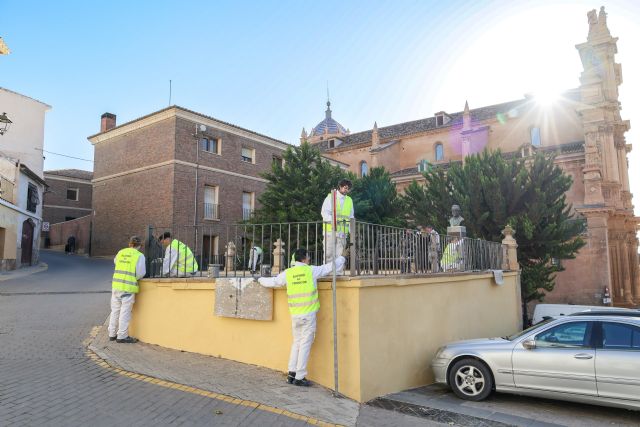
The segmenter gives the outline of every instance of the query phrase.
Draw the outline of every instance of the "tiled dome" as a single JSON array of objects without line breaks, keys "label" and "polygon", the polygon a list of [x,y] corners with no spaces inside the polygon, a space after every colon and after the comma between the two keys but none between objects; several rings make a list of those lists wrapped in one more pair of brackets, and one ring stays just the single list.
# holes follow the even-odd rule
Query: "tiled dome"
[{"label": "tiled dome", "polygon": [[347,130],[339,123],[331,117],[330,103],[328,100],[327,104],[326,117],[316,126],[312,129],[310,136],[320,136],[326,133],[334,135],[335,134],[347,134]]}]

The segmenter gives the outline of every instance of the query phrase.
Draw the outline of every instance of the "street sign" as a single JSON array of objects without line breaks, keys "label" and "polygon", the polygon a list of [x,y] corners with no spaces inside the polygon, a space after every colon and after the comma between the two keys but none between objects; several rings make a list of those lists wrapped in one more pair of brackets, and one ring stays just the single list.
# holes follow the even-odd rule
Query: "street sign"
[{"label": "street sign", "polygon": [[42,225],[42,231],[50,231],[50,223],[48,222],[43,222]]}]

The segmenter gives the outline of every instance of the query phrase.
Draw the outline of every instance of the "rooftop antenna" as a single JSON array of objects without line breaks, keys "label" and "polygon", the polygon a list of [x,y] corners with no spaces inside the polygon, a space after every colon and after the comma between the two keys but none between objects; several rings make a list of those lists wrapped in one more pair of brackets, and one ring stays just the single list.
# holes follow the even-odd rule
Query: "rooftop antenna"
[{"label": "rooftop antenna", "polygon": [[169,83],[169,106],[173,105],[172,104],[171,102],[172,100],[172,81],[170,78]]}]

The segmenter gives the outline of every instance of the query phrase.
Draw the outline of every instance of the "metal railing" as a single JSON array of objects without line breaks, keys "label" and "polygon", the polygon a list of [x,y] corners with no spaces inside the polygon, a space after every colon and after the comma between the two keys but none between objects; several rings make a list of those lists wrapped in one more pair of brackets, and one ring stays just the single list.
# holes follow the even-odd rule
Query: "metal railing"
[{"label": "metal railing", "polygon": [[[293,251],[298,248],[307,248],[313,265],[323,264],[325,256],[323,222],[301,222],[300,223],[238,224],[223,227],[206,225],[163,227],[149,226],[145,248],[148,265],[147,271],[150,277],[164,277],[175,274],[168,266],[178,263],[180,259],[163,261],[164,257],[171,253],[161,246],[157,238],[165,232],[171,232],[172,237],[189,247],[194,256],[187,277],[198,276],[247,277],[257,274],[267,275],[276,274],[289,267]],[[501,243],[468,238],[458,238],[434,233],[426,234],[413,230],[367,223],[352,220],[343,226],[352,232],[346,236],[347,262],[344,273],[351,276],[433,274],[494,270],[501,270],[503,253]]]},{"label": "metal railing", "polygon": [[219,220],[219,209],[218,211],[219,206],[218,204],[204,203],[204,219],[207,220]]}]

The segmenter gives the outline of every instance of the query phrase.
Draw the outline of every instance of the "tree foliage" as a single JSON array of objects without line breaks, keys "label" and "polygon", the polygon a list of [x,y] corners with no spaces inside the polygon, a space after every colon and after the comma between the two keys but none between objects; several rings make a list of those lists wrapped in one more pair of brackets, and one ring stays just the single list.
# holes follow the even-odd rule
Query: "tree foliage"
[{"label": "tree foliage", "polygon": [[518,246],[518,261],[522,269],[522,294],[524,302],[543,298],[545,293],[553,290],[555,274],[563,268],[557,260],[574,258],[576,253],[585,243],[580,237],[584,229],[584,223],[571,216],[571,206],[567,204],[565,193],[571,187],[572,179],[556,166],[552,155],[537,153],[534,157],[506,160],[500,151],[490,152],[486,150],[481,154],[467,157],[464,164],[453,164],[446,173],[443,168],[433,168],[424,173],[426,184],[421,186],[415,182],[408,187],[404,197],[410,222],[431,223],[441,232],[445,231],[452,204],[460,204],[468,236],[494,241],[502,241],[501,232],[508,223],[515,229]]},{"label": "tree foliage", "polygon": [[354,185],[351,193],[354,203],[354,210],[359,221],[392,226],[405,226],[406,222],[401,200],[397,192],[395,185],[391,180],[390,173],[382,167],[376,167],[371,169],[367,175],[354,181]]},{"label": "tree foliage", "polygon": [[322,159],[319,149],[306,142],[298,146],[289,147],[283,154],[284,166],[274,162],[270,171],[261,175],[269,181],[265,191],[259,198],[261,208],[255,212],[254,221],[262,223],[269,222],[274,223],[319,221],[321,207],[325,197],[338,184],[339,180],[345,177],[345,172],[339,168]]}]

